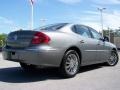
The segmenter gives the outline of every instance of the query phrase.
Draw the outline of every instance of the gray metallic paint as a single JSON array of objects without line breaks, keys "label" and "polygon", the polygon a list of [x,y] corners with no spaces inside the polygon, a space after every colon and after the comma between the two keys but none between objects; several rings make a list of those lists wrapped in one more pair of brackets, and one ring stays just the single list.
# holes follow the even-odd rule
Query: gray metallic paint
[{"label": "gray metallic paint", "polygon": [[[6,45],[3,49],[3,55],[4,59],[10,60],[11,61],[22,62],[30,64],[46,66],[52,66],[59,67],[62,61],[62,59],[67,49],[72,48],[70,47],[75,47],[79,49],[81,53],[82,58],[81,59],[81,66],[83,66],[98,63],[106,62],[110,55],[110,53],[114,47],[117,50],[115,45],[112,44],[108,42],[104,42],[100,40],[98,40],[91,38],[87,38],[79,35],[75,33],[71,30],[71,27],[75,24],[69,24],[67,25],[61,29],[56,31],[40,31],[42,32],[49,36],[51,39],[51,40],[48,45],[43,44],[38,46],[30,45],[30,40],[36,31],[19,31],[14,32],[9,34],[7,41],[8,45],[11,46],[12,44],[13,48],[8,48]],[[11,40],[9,39],[15,34],[20,34],[21,32],[23,36],[21,37],[27,38],[23,40],[23,39],[17,41]],[[9,51],[11,52],[15,52],[17,53],[16,56],[14,55],[11,56],[15,59],[11,59],[7,56],[6,56]],[[31,35],[24,34],[24,32],[26,33],[29,32],[30,34]],[[83,43],[82,44],[82,39],[85,42]],[[16,42],[19,44],[14,44],[14,42]]]}]

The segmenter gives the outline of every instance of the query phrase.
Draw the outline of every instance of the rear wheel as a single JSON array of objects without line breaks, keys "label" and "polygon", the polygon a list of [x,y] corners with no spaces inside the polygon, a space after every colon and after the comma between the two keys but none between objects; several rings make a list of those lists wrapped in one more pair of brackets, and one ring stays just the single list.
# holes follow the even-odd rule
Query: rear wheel
[{"label": "rear wheel", "polygon": [[33,71],[37,68],[36,67],[35,65],[32,65],[24,63],[20,63],[21,66],[23,70],[28,71]]},{"label": "rear wheel", "polygon": [[116,51],[112,51],[111,54],[110,58],[107,60],[107,65],[111,66],[115,66],[118,62],[118,55]]},{"label": "rear wheel", "polygon": [[68,78],[73,77],[76,75],[79,70],[80,64],[80,59],[78,53],[74,50],[70,50],[66,52],[63,58],[63,60],[61,64],[60,70],[62,75],[63,76]]}]

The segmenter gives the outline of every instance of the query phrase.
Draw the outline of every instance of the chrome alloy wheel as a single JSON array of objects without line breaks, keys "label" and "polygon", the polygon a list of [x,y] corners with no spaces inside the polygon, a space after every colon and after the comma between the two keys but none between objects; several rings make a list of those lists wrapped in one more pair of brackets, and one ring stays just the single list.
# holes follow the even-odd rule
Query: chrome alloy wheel
[{"label": "chrome alloy wheel", "polygon": [[77,72],[78,68],[78,65],[79,61],[78,63],[79,57],[75,54],[69,54],[66,61],[65,65],[65,69],[68,74],[73,75]]},{"label": "chrome alloy wheel", "polygon": [[118,57],[116,52],[111,52],[111,55],[109,59],[108,60],[108,64],[111,66],[117,65],[116,64],[118,61]]}]

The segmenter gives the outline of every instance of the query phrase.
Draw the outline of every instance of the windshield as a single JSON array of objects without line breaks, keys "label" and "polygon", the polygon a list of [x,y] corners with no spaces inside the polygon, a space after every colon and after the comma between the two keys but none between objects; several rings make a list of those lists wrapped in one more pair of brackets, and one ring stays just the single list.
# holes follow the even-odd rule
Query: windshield
[{"label": "windshield", "polygon": [[37,30],[45,30],[54,31],[60,29],[68,24],[69,23],[60,23],[56,24],[52,24],[45,26],[35,29],[35,30],[39,31]]}]

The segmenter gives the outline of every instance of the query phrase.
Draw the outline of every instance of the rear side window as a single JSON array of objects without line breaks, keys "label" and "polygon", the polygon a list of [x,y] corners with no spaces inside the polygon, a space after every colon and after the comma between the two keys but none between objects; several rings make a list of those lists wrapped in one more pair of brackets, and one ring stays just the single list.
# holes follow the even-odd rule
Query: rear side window
[{"label": "rear side window", "polygon": [[91,35],[88,28],[84,26],[80,25],[76,25],[72,28],[74,32],[84,37],[91,38]]},{"label": "rear side window", "polygon": [[69,23],[59,23],[57,24],[53,24],[44,26],[34,30],[40,31],[42,30],[45,31],[55,31],[60,29],[67,25]]}]

